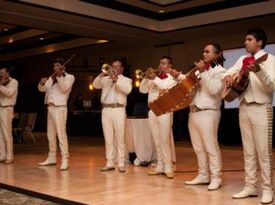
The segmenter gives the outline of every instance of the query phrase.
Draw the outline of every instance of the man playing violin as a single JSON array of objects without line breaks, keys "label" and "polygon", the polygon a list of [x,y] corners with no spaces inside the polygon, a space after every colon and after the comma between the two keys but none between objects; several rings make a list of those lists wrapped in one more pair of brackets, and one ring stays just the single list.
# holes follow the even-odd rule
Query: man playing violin
[{"label": "man playing violin", "polygon": [[273,109],[272,105],[273,93],[275,89],[275,56],[268,54],[267,59],[258,64],[256,61],[266,54],[264,50],[267,41],[267,37],[265,33],[262,29],[251,29],[246,34],[244,45],[249,55],[241,56],[234,66],[227,71],[225,79],[227,86],[232,86],[234,82],[233,75],[242,72],[247,72],[249,82],[247,87],[240,97],[239,120],[243,145],[245,169],[245,187],[238,193],[233,195],[232,197],[238,199],[258,195],[257,178],[257,162],[258,160],[261,171],[262,183],[262,192],[261,203],[271,203],[273,200],[272,167],[272,136],[273,114]]},{"label": "man playing violin", "polygon": [[[168,179],[172,179],[174,176],[173,172],[172,157],[174,149],[171,148],[174,144],[171,138],[172,127],[173,117],[173,113],[168,113],[156,116],[152,110],[150,110],[148,116],[149,114],[149,123],[151,132],[153,136],[154,141],[157,153],[157,165],[155,170],[147,172],[150,175],[155,175],[164,174]],[[168,56],[163,56],[160,60],[160,64],[158,70],[156,71],[152,69],[147,69],[147,79],[142,79],[139,89],[141,93],[148,93],[148,101],[149,103],[157,99],[164,90],[168,89],[177,83],[177,79],[181,78],[184,76],[172,68],[172,58]]]},{"label": "man playing violin", "polygon": [[221,157],[217,137],[218,128],[221,114],[220,112],[221,100],[221,93],[224,87],[223,77],[226,70],[222,67],[223,61],[222,50],[219,44],[211,43],[205,46],[203,52],[203,59],[195,63],[197,70],[196,74],[199,79],[200,86],[190,106],[189,120],[188,125],[192,144],[198,160],[198,174],[192,181],[185,181],[185,185],[191,185],[208,184],[208,191],[219,189],[222,183],[221,172],[222,165],[221,162]]},{"label": "man playing violin", "polygon": [[102,122],[103,130],[105,141],[106,153],[106,157],[107,161],[105,166],[99,170],[104,171],[109,171],[115,169],[115,163],[117,162],[116,153],[118,158],[118,172],[125,172],[126,168],[125,153],[125,133],[126,113],[125,109],[127,102],[127,95],[131,92],[132,88],[132,81],[130,78],[123,76],[123,65],[121,59],[114,59],[108,73],[103,72],[96,77],[93,83],[94,87],[98,89],[102,89],[101,100],[102,105],[103,103],[102,116]]},{"label": "man playing violin", "polygon": [[47,135],[49,143],[49,151],[47,159],[43,162],[39,163],[39,167],[40,166],[56,165],[56,161],[57,147],[56,138],[57,136],[62,156],[61,161],[60,170],[65,170],[69,168],[69,160],[68,139],[66,131],[67,111],[67,103],[75,78],[73,75],[69,74],[65,71],[65,60],[62,58],[57,58],[53,64],[53,74],[48,78],[42,78],[38,84],[38,88],[40,92],[46,92],[44,101],[47,106],[48,111],[47,120]]},{"label": "man playing violin", "polygon": [[0,70],[0,163],[9,164],[13,162],[14,160],[13,147],[12,128],[12,124],[14,105],[15,105],[18,92],[18,83],[16,79],[10,77],[8,68],[4,67],[1,67]]}]

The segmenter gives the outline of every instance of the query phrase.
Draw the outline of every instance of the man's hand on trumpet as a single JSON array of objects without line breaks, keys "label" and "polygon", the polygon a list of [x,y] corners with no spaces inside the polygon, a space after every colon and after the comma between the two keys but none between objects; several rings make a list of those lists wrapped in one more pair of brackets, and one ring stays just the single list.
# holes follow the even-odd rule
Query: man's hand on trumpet
[{"label": "man's hand on trumpet", "polygon": [[41,78],[39,84],[42,86],[44,86],[47,80],[47,78],[45,77],[43,78]]},{"label": "man's hand on trumpet", "polygon": [[182,73],[180,72],[175,69],[170,68],[168,71],[169,74],[175,78],[176,78]]},{"label": "man's hand on trumpet", "polygon": [[149,67],[146,71],[146,75],[149,79],[153,80],[157,77],[156,73],[154,69],[150,67],[150,69]]}]

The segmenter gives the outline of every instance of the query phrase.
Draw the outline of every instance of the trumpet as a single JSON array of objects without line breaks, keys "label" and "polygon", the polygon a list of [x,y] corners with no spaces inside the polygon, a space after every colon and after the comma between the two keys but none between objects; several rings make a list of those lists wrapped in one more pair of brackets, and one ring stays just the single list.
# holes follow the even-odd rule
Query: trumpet
[{"label": "trumpet", "polygon": [[107,63],[104,63],[101,68],[101,70],[104,75],[108,75],[111,76],[116,74],[117,72],[113,69],[111,65]]},{"label": "trumpet", "polygon": [[149,78],[149,74],[153,72],[156,73],[159,71],[156,69],[154,69],[150,67],[151,68],[149,68],[145,71],[143,71],[140,69],[135,70],[135,73],[136,79],[147,79]]}]

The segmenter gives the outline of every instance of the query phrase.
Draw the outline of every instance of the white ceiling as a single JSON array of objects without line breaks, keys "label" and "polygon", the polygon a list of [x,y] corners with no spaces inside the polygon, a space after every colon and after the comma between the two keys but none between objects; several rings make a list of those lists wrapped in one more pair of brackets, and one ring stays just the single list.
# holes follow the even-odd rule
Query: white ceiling
[{"label": "white ceiling", "polygon": [[[224,34],[245,31],[249,28],[259,25],[265,28],[273,28],[275,20],[275,0],[263,1],[256,3],[214,11],[207,12],[160,21],[150,18],[115,9],[97,5],[78,0],[20,0],[16,1],[0,0],[0,23],[4,23],[31,27],[44,30],[72,34],[95,39],[105,39],[111,42],[108,46],[117,46],[122,48],[140,46],[157,45],[188,41],[203,36],[212,35],[224,33]],[[183,7],[188,8],[198,4],[202,5],[207,3],[216,2],[221,2],[221,0],[192,0],[174,5],[180,9]],[[145,1],[129,0],[116,0],[132,6],[136,3],[143,8],[155,9],[160,9],[157,5],[152,4]],[[157,3],[167,3],[162,0]],[[170,8],[169,4],[164,10]]]}]

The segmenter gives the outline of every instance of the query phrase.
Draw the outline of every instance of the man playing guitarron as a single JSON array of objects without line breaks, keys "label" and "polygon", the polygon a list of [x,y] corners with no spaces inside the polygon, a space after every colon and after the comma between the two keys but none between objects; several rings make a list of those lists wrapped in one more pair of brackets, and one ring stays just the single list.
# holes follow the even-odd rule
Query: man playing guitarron
[{"label": "man playing guitarron", "polygon": [[245,39],[245,46],[246,50],[249,54],[240,58],[233,67],[228,70],[224,79],[228,87],[234,85],[234,80],[232,76],[237,73],[248,71],[247,81],[249,80],[247,87],[239,98],[240,99],[239,118],[243,146],[245,169],[245,187],[238,193],[231,196],[236,199],[244,198],[258,195],[257,180],[257,162],[258,160],[261,171],[262,183],[262,194],[261,203],[271,203],[274,195],[272,181],[272,134],[273,114],[272,101],[275,88],[275,57],[270,54],[259,63],[257,60],[263,57],[267,53],[262,49],[264,49],[267,41],[267,37],[265,33],[262,29],[252,29],[247,32]]}]

